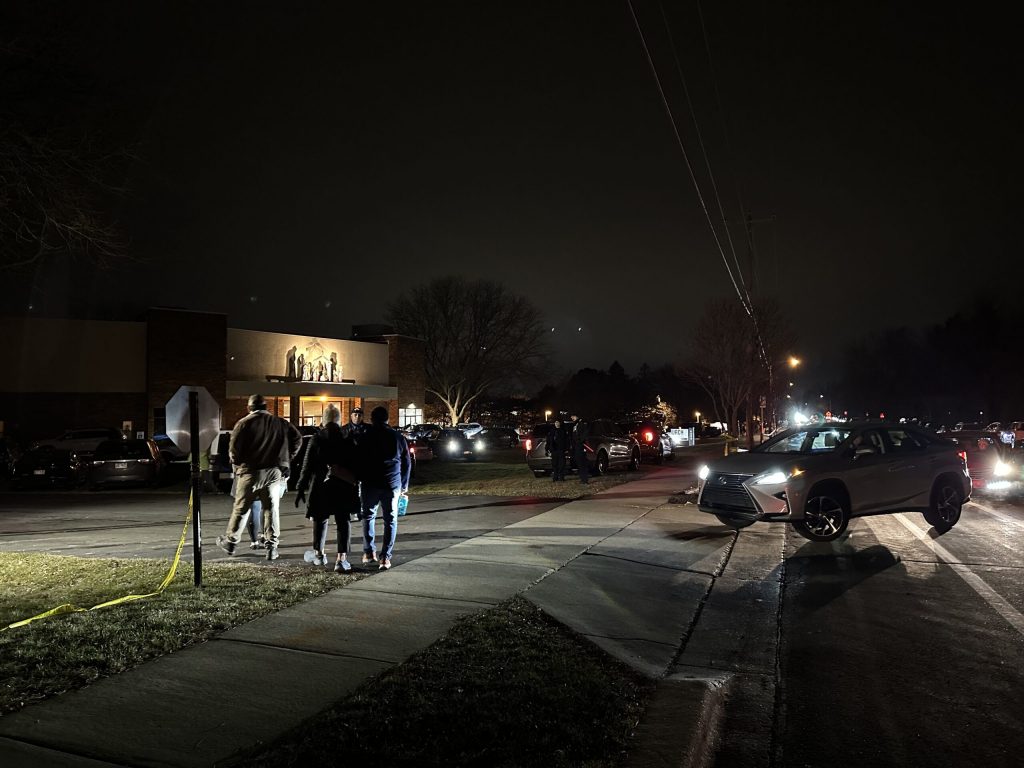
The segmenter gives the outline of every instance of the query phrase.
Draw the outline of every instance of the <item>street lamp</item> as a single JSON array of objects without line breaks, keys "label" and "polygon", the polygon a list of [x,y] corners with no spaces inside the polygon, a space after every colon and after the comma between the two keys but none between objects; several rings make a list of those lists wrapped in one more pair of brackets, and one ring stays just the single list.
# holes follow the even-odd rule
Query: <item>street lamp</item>
[{"label": "street lamp", "polygon": [[790,356],[787,361],[790,368],[795,368],[799,366],[802,362],[800,359],[794,356]]},{"label": "street lamp", "polygon": [[694,413],[695,419],[699,422],[701,417],[701,413],[699,410],[695,410]]},{"label": "street lamp", "polygon": [[549,421],[550,418],[552,414],[552,410],[548,409],[544,411],[545,421],[545,422]]}]

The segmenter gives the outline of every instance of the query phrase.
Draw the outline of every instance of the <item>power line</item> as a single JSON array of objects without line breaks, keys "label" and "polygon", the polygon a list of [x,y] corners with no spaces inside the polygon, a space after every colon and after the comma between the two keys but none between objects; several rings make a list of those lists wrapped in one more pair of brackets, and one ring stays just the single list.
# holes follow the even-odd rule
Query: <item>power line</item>
[{"label": "power line", "polygon": [[[694,125],[699,146],[703,155],[707,172],[722,221],[726,223],[726,217],[719,194],[718,188],[701,132],[686,80],[663,5],[659,0],[659,7],[675,63]],[[725,226],[726,236],[737,272],[740,275],[747,303],[751,303],[749,284],[743,280],[743,274],[729,228]],[[741,200],[741,216],[743,210]]]},{"label": "power line", "polygon": [[667,114],[697,196],[731,282],[745,310],[752,316],[753,312],[737,282],[714,225],[698,183],[679,131],[678,126],[667,98],[647,43],[631,0],[626,0],[628,5],[646,57],[653,75],[664,107]]}]

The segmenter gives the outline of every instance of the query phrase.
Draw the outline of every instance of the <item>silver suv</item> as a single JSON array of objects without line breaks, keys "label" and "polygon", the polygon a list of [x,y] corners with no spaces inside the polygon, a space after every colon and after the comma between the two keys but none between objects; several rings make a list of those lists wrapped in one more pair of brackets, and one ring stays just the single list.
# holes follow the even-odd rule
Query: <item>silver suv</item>
[{"label": "silver suv", "polygon": [[969,500],[972,486],[964,458],[954,443],[909,425],[882,423],[808,425],[784,431],[750,452],[731,455],[700,468],[697,500],[701,511],[713,514],[724,524],[740,529],[758,521],[789,522],[798,533],[812,541],[831,541],[842,535],[852,517],[890,512],[919,511],[936,530],[946,532],[958,522],[962,505]]},{"label": "silver suv", "polygon": [[[589,435],[585,443],[585,452],[590,473],[594,475],[601,475],[612,469],[638,470],[641,458],[640,446],[634,438],[609,419],[595,419],[588,421]],[[546,440],[548,433],[554,426],[550,423],[535,425],[525,443],[527,464],[537,478],[551,474],[551,459],[546,454]],[[571,470],[577,469],[575,460],[568,450],[566,467]],[[571,421],[562,426],[568,434],[572,427]]]}]

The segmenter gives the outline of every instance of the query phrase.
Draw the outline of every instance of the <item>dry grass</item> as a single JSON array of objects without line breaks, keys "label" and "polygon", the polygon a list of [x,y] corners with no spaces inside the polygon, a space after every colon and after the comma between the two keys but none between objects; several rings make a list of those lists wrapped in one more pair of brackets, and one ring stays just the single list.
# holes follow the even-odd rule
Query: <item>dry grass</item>
[{"label": "dry grass", "polygon": [[[123,671],[142,662],[211,637],[224,630],[351,582],[359,575],[337,575],[325,569],[300,569],[238,563],[217,563],[204,566],[204,589],[193,589],[191,567],[180,568],[175,579],[161,596],[93,611],[56,616],[0,634],[0,714]],[[87,559],[46,554],[0,553],[0,628],[68,602],[86,608],[122,595],[150,592],[163,580],[170,561],[145,559]]]}]

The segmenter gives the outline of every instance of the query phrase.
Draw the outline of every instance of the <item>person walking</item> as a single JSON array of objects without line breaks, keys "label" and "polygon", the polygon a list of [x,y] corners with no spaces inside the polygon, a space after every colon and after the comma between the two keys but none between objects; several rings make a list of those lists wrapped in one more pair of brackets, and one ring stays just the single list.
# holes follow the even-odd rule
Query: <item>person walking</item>
[{"label": "person walking", "polygon": [[545,453],[551,457],[552,477],[554,482],[565,481],[565,468],[566,452],[568,445],[568,440],[560,417],[556,417],[552,428],[549,432],[546,440]]},{"label": "person walking", "polygon": [[571,414],[571,443],[573,456],[578,472],[581,484],[589,484],[589,467],[586,452],[586,442],[589,437],[589,426],[575,414]]},{"label": "person walking", "polygon": [[306,517],[313,520],[313,549],[306,553],[306,560],[318,566],[327,566],[329,561],[325,548],[330,517],[334,516],[337,534],[337,552],[333,570],[338,573],[350,572],[352,567],[347,557],[351,535],[350,513],[359,509],[360,499],[355,470],[355,441],[343,435],[340,410],[335,405],[328,405],[324,410],[321,430],[310,440],[296,488],[297,494],[295,501],[296,509],[305,501],[307,508]]},{"label": "person walking", "polygon": [[[411,470],[411,462],[408,444],[405,437],[388,425],[388,410],[383,407],[376,407],[371,413],[371,423],[361,437],[359,442],[363,527],[363,563],[379,562],[378,570],[389,570],[397,533],[397,512],[400,497],[407,494]],[[379,557],[375,549],[375,525],[376,509],[379,504],[384,522],[383,537]]]},{"label": "person walking", "polygon": [[217,544],[232,556],[240,540],[240,531],[250,514],[253,503],[258,500],[262,503],[266,541],[266,560],[277,560],[279,555],[280,517],[279,501],[286,488],[286,480],[292,461],[298,452],[302,441],[301,435],[295,427],[287,421],[268,413],[266,400],[260,394],[250,396],[248,403],[249,414],[235,424],[229,443],[229,455],[236,474],[234,505],[225,533],[217,538]]}]

